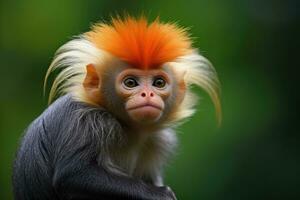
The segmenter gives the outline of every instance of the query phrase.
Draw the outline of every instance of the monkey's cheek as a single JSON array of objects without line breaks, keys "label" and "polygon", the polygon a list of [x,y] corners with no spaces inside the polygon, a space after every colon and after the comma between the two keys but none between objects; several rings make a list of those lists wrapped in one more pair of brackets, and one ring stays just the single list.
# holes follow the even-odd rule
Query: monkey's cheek
[{"label": "monkey's cheek", "polygon": [[133,120],[137,122],[144,123],[151,123],[155,122],[159,120],[162,114],[162,110],[149,106],[146,106],[132,110],[129,111],[129,115],[132,119]]}]

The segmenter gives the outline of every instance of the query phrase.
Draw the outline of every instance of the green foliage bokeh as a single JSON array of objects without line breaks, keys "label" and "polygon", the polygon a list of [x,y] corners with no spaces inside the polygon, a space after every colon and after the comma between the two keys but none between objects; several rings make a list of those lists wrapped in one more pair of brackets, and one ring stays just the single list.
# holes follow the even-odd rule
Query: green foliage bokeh
[{"label": "green foliage bokeh", "polygon": [[201,96],[195,116],[178,129],[180,144],[177,154],[166,169],[166,184],[171,186],[179,199],[211,199],[215,200],[264,199],[288,199],[300,196],[298,189],[300,182],[300,149],[299,130],[296,126],[298,119],[294,106],[299,98],[295,91],[297,74],[294,68],[297,45],[296,41],[299,24],[299,14],[296,1],[228,1],[208,0],[198,1],[194,0],[184,1],[174,0],[156,1],[118,0],[106,1],[75,1],[69,0],[61,1],[13,0],[15,1],[0,1],[0,70],[1,74],[0,83],[0,199],[12,199],[11,175],[14,156],[24,128],[46,108],[47,100],[43,95],[42,87],[44,75],[56,49],[76,35],[89,30],[90,25],[100,20],[109,20],[110,16],[125,12],[137,15],[143,12],[152,19],[159,15],[162,21],[174,21],[183,26],[189,27],[194,40],[194,46],[216,66],[222,85],[223,124],[218,129],[213,106],[207,95],[200,89],[193,89]]}]

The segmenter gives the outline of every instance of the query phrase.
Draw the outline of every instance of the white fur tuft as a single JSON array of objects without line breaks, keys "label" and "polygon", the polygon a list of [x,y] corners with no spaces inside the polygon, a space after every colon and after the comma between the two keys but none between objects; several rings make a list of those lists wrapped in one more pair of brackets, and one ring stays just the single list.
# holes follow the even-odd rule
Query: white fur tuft
[{"label": "white fur tuft", "polygon": [[54,80],[52,86],[50,90],[49,99],[49,105],[53,101],[55,97],[59,96],[64,93],[68,92],[71,88],[77,85],[82,84],[84,77],[85,72],[86,74],[86,65],[93,63],[98,63],[103,53],[101,50],[96,47],[90,42],[83,37],[79,37],[72,40],[67,43],[58,49],[54,58],[50,66],[47,71],[45,78],[44,87],[44,91],[46,90],[46,86],[49,76],[53,71],[57,70],[61,70],[57,76]]},{"label": "white fur tuft", "polygon": [[212,64],[206,58],[201,55],[195,50],[190,54],[186,55],[179,58],[176,61],[168,63],[173,69],[176,73],[176,71],[180,72],[184,71],[184,80],[187,85],[187,92],[182,103],[180,104],[178,108],[174,114],[173,119],[171,119],[171,123],[180,121],[186,118],[191,116],[194,112],[194,107],[197,101],[197,96],[191,92],[190,87],[192,85],[196,85],[202,88],[208,93],[212,100],[214,104],[216,111],[217,118],[219,123],[221,122],[221,109],[219,97],[220,93],[219,86],[219,82],[217,74]]}]

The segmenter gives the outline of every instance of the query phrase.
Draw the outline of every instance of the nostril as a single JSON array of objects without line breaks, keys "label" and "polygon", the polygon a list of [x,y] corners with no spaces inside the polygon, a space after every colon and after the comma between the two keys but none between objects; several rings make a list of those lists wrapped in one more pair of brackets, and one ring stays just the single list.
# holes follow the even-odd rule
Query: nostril
[{"label": "nostril", "polygon": [[145,95],[147,94],[143,92],[141,95],[143,97],[147,96]]},{"label": "nostril", "polygon": [[155,95],[152,93],[150,93],[150,96],[153,97]]}]

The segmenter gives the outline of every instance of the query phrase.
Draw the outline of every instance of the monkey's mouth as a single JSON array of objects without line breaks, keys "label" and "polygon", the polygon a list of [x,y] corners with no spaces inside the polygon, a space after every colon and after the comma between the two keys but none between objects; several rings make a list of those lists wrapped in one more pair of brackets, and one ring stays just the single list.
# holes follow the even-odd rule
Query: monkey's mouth
[{"label": "monkey's mouth", "polygon": [[162,110],[162,107],[158,105],[151,103],[145,103],[147,104],[143,104],[135,106],[132,107],[127,109],[129,111],[139,109],[144,108],[148,109],[147,108],[149,109],[153,108],[151,109],[155,108],[154,109]]},{"label": "monkey's mouth", "polygon": [[143,102],[145,103],[135,105],[127,109],[129,115],[134,121],[144,123],[151,123],[155,122],[161,117],[163,110],[163,106],[161,105],[155,104],[151,102]]}]

